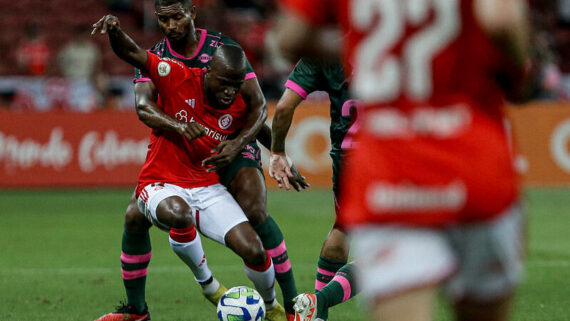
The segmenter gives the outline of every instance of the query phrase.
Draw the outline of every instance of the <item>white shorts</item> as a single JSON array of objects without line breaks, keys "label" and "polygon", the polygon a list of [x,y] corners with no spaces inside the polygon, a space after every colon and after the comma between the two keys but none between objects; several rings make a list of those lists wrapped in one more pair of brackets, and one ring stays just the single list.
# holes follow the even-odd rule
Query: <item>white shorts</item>
[{"label": "white shorts", "polygon": [[169,197],[176,196],[180,197],[191,207],[193,221],[199,231],[205,236],[215,241],[225,245],[224,238],[227,232],[237,225],[248,220],[241,208],[223,185],[217,184],[204,187],[192,188],[185,189],[175,185],[169,184],[159,185],[155,184],[151,184],[144,187],[137,200],[139,209],[153,225],[168,231],[170,227],[158,221],[156,214],[156,210],[160,202]]},{"label": "white shorts", "polygon": [[442,229],[428,228],[418,228],[399,226],[366,226],[351,231],[352,251],[359,269],[358,281],[365,299],[370,302],[403,292],[435,284],[444,283],[448,295],[455,301],[465,298],[479,302],[491,301],[509,295],[520,281],[522,275],[523,229],[523,218],[519,206],[511,206],[503,215],[492,220],[478,223],[458,225]]}]

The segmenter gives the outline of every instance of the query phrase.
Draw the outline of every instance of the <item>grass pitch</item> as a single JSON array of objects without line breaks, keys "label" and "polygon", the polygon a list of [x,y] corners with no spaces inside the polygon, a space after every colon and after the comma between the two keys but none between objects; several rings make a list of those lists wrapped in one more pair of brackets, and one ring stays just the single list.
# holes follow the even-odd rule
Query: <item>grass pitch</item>
[{"label": "grass pitch", "polygon": [[[123,219],[123,215],[131,190],[117,189],[113,190],[0,191],[0,320],[20,321],[43,320],[63,321],[92,320],[113,309],[124,296],[119,261]],[[513,321],[557,321],[570,320],[570,227],[570,189],[528,189],[525,195],[529,220],[527,271],[525,280],[518,292],[513,310]],[[278,191],[271,191],[268,196],[269,211],[279,224],[285,236],[299,291],[308,291],[313,288],[317,258],[322,243],[333,221],[332,197],[329,191],[314,190],[302,193]],[[147,282],[147,300],[154,321],[197,320],[216,321],[215,309],[202,297],[190,271],[170,250],[166,233],[153,228],[151,232],[153,251]],[[202,238],[210,267],[218,279],[229,288],[236,285],[251,285],[243,271],[241,260],[234,254],[220,245]],[[365,320],[361,304],[355,299],[330,310],[330,321],[348,321]],[[453,320],[443,302],[437,309],[437,320]]]}]

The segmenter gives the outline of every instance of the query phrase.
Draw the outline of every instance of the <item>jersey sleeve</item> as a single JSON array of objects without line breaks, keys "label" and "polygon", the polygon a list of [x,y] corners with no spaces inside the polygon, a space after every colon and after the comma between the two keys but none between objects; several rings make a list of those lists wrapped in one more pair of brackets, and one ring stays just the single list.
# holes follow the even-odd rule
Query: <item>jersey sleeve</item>
[{"label": "jersey sleeve", "polygon": [[[247,61],[245,81],[252,78],[256,78],[257,76],[254,71],[253,68],[250,63],[248,59]],[[242,47],[236,42],[230,38],[222,34],[220,42],[222,44],[236,45],[234,46]]]},{"label": "jersey sleeve", "polygon": [[320,65],[317,62],[305,59],[301,59],[290,74],[286,82],[285,87],[297,93],[301,98],[305,99],[311,93],[320,89],[318,84],[322,81]]},{"label": "jersey sleeve", "polygon": [[134,71],[134,78],[133,82],[135,83],[140,82],[144,82],[151,81],[150,77],[142,72],[139,68],[135,68]]}]

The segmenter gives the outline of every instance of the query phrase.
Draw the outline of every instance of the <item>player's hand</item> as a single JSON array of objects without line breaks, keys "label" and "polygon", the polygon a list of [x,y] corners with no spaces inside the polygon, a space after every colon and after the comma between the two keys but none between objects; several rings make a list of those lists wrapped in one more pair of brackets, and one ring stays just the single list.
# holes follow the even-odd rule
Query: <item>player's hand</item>
[{"label": "player's hand", "polygon": [[310,188],[310,184],[306,182],[306,177],[302,176],[296,167],[292,162],[288,156],[287,160],[290,166],[290,169],[293,176],[288,178],[291,185],[295,190],[299,192],[301,188],[302,189]]},{"label": "player's hand", "polygon": [[269,170],[269,175],[277,181],[279,188],[285,187],[288,191],[291,187],[289,177],[293,177],[289,163],[287,157],[284,153],[271,153],[270,157]]},{"label": "player's hand", "polygon": [[216,171],[223,167],[228,166],[243,148],[241,141],[233,139],[235,140],[227,140],[220,143],[215,148],[211,150],[211,154],[216,154],[212,156],[203,160],[202,166],[208,167],[207,172]]},{"label": "player's hand", "polygon": [[97,31],[98,32],[102,34],[108,33],[106,32],[111,31],[118,29],[120,26],[119,20],[116,16],[110,15],[105,15],[98,21],[92,25],[93,29],[90,35],[94,35]]},{"label": "player's hand", "polygon": [[191,140],[198,138],[202,136],[206,135],[206,129],[200,124],[196,122],[179,122],[179,124],[176,128],[177,133],[185,137],[186,139]]}]

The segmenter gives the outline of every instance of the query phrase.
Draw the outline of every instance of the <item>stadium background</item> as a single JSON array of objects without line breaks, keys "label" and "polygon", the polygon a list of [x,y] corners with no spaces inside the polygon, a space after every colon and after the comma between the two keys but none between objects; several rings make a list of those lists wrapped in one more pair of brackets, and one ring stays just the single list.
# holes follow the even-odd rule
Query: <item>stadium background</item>
[{"label": "stadium background", "polygon": [[[124,28],[139,44],[148,47],[161,38],[154,21],[153,0],[24,0],[16,1],[0,0],[0,192],[0,320],[90,320],[110,310],[123,296],[118,257],[124,210],[144,159],[149,130],[137,120],[133,105],[132,69],[113,55],[104,37],[89,37],[90,25],[108,12],[118,15]],[[540,62],[535,99],[527,105],[508,107],[509,121],[517,144],[516,161],[526,187],[524,197],[529,216],[527,278],[516,301],[514,320],[570,320],[568,297],[570,285],[570,240],[567,236],[570,204],[570,55],[570,1],[532,1],[534,55]],[[300,291],[311,290],[318,251],[333,219],[332,199],[329,190],[331,173],[328,152],[328,103],[326,94],[314,93],[298,110],[287,144],[288,153],[311,184],[310,190],[300,193],[279,191],[269,179],[269,209],[284,231]],[[234,1],[200,0],[196,26],[221,31],[242,45],[257,74],[272,109],[281,92],[291,66],[276,55],[270,29],[276,8],[275,1]],[[201,297],[188,272],[171,252],[163,232],[152,231],[154,258],[149,269],[148,298],[154,320],[214,320],[213,310]],[[206,240],[206,252],[213,270],[227,286],[247,283],[240,262],[230,252]],[[349,302],[332,310],[330,320],[363,320],[359,302]],[[451,319],[446,307],[441,305],[437,313],[442,321]]]}]

